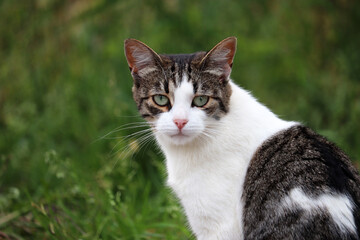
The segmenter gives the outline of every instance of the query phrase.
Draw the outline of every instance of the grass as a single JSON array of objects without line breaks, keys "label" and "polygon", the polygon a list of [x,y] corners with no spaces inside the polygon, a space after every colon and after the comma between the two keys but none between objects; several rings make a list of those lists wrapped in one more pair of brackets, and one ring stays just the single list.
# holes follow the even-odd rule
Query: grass
[{"label": "grass", "polygon": [[238,48],[233,68],[232,78],[243,87],[252,91],[256,97],[285,119],[302,121],[335,142],[348,153],[357,166],[360,162],[360,127],[358,120],[360,115],[359,54],[357,50],[360,37],[358,33],[359,5],[356,1],[316,1],[312,3],[293,1],[252,2],[209,1],[116,1],[94,0],[61,1],[57,0],[16,1],[0,0],[0,235],[0,239],[193,239],[178,201],[165,185],[166,174],[162,155],[151,140],[141,147],[141,139],[133,133],[144,127],[130,128],[134,122],[141,122],[131,95],[132,82],[123,52],[123,40],[130,37],[140,39],[160,53],[191,52],[208,49],[227,36],[235,35],[238,39]]}]

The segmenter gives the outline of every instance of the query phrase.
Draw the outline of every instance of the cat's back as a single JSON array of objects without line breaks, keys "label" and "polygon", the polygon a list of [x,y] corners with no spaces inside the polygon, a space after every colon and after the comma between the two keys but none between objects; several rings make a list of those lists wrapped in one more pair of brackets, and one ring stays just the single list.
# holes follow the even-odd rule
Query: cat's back
[{"label": "cat's back", "polygon": [[300,125],[296,125],[275,135],[266,141],[255,153],[250,163],[244,185],[244,190],[242,198],[244,205],[243,217],[244,221],[244,233],[245,239],[359,239],[360,215],[359,209],[360,197],[360,177],[347,156],[339,148],[308,128]]}]

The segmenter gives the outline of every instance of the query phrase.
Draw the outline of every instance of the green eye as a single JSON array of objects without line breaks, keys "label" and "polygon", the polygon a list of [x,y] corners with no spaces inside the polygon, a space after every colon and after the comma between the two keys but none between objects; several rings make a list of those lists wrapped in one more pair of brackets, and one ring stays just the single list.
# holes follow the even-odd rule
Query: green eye
[{"label": "green eye", "polygon": [[157,95],[153,96],[153,99],[156,104],[160,106],[164,106],[168,104],[169,102],[169,101],[168,97],[167,97],[163,95]]},{"label": "green eye", "polygon": [[193,105],[198,106],[196,107],[201,107],[205,105],[208,102],[209,98],[208,96],[198,96],[194,98],[193,101]]}]

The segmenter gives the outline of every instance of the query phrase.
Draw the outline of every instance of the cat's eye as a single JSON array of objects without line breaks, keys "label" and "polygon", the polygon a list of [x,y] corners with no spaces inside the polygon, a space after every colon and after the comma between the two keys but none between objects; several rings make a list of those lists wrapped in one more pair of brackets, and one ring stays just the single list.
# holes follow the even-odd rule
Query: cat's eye
[{"label": "cat's eye", "polygon": [[156,104],[160,106],[164,106],[168,104],[169,102],[169,98],[164,95],[157,95],[153,96],[153,99]]},{"label": "cat's eye", "polygon": [[193,105],[198,107],[202,107],[208,102],[209,98],[208,96],[196,96],[193,100]]}]

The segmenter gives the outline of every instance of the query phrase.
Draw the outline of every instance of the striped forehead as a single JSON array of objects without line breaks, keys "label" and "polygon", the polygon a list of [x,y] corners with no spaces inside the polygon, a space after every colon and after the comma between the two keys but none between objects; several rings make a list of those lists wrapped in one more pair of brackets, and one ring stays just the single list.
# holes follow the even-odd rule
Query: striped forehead
[{"label": "striped forehead", "polygon": [[167,58],[172,62],[171,65],[172,79],[170,80],[174,81],[174,86],[179,87],[182,82],[184,74],[188,76],[189,78],[190,68],[191,62],[195,55],[196,54],[177,54],[175,55],[166,55]]}]

